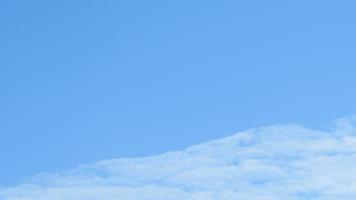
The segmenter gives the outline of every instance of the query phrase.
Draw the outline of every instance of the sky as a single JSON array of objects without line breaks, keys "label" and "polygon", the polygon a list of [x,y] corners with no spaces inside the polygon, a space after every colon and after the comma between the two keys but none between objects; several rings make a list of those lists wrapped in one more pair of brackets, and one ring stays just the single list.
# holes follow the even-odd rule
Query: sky
[{"label": "sky", "polygon": [[353,200],[356,194],[356,176],[354,172],[356,165],[356,116],[337,119],[334,123],[333,128],[325,131],[310,129],[294,124],[275,125],[266,127],[258,127],[224,138],[203,143],[189,147],[182,151],[177,151],[149,157],[118,159],[107,160],[82,166],[66,171],[39,174],[25,184],[14,187],[0,188],[0,198],[4,200],[81,200],[85,199],[100,200],[113,200],[117,199],[134,200],[163,200],[167,199],[174,200],[186,199],[191,200],[233,200],[240,199],[263,200],[282,200],[286,199],[297,200],[331,200],[338,199]]},{"label": "sky", "polygon": [[17,185],[36,174],[48,171],[72,169],[79,165],[108,159],[130,157],[145,157],[171,151],[181,150],[198,143],[224,137],[240,131],[272,124],[296,123],[308,127],[316,128],[328,126],[326,121],[355,114],[356,84],[356,27],[355,2],[350,0],[332,1],[311,0],[289,1],[276,0],[268,1],[200,1],[144,1],[76,0],[49,1],[1,0],[0,5],[0,168],[0,186]]}]

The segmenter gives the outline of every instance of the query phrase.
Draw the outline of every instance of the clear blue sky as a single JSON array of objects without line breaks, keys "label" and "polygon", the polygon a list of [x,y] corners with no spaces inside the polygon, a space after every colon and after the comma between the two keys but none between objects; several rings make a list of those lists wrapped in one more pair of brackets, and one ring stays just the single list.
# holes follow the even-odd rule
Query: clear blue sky
[{"label": "clear blue sky", "polygon": [[316,127],[321,121],[356,114],[356,1],[330,1],[312,0],[290,1],[277,0],[273,1],[187,1],[147,1],[67,0],[55,1],[1,0],[0,5],[0,93],[0,186],[15,184],[23,179],[39,172],[71,168],[77,165],[112,158],[145,156],[183,148],[204,141],[225,136],[244,129],[278,123],[295,122]]}]

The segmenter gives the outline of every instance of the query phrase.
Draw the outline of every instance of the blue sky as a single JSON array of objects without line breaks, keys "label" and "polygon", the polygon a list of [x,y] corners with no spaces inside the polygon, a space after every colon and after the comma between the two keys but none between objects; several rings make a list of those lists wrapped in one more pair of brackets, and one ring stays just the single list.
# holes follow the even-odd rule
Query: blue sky
[{"label": "blue sky", "polygon": [[326,120],[355,114],[356,56],[356,17],[354,1],[200,1],[43,1],[18,1],[2,0],[0,4],[0,93],[0,185],[11,185],[39,172],[71,168],[80,164],[118,157],[141,157],[184,148],[196,143],[226,136],[240,130],[269,124],[295,122],[312,127],[318,126]]}]

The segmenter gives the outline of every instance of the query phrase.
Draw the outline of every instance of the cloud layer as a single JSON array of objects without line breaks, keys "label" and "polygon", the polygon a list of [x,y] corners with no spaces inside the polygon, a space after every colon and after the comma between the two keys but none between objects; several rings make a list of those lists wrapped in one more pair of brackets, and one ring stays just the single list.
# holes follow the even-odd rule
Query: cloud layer
[{"label": "cloud layer", "polygon": [[340,199],[347,200],[356,198],[356,129],[353,125],[355,117],[338,119],[338,126],[332,130],[326,131],[311,130],[294,124],[272,126],[254,129],[239,133],[229,137],[193,146],[183,151],[171,152],[153,157],[108,160],[89,165],[81,166],[72,170],[59,173],[47,173],[36,176],[32,181],[16,187],[0,189],[0,200],[134,200],[246,200],[301,200],[308,199],[323,200]]}]

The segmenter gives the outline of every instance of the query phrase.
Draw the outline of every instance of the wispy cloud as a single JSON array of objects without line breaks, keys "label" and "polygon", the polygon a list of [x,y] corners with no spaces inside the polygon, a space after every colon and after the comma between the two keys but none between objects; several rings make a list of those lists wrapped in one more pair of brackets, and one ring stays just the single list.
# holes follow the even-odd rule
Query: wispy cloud
[{"label": "wispy cloud", "polygon": [[272,126],[254,129],[239,133],[229,137],[193,146],[183,151],[171,152],[153,157],[109,160],[82,166],[72,170],[59,173],[49,173],[38,175],[31,181],[25,184],[10,188],[0,189],[0,199],[7,200],[132,200],[183,200],[210,200],[214,199],[229,200],[241,199],[246,200],[313,199],[317,200],[340,199],[354,199],[356,195],[356,129],[354,125],[355,117],[338,119],[336,129],[325,131],[311,130],[294,124]]}]

